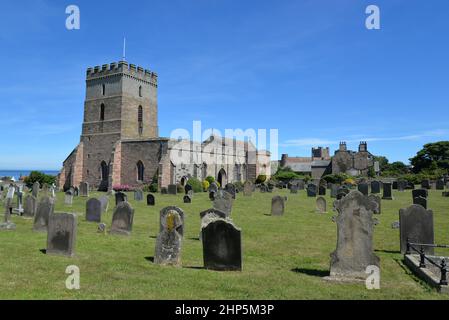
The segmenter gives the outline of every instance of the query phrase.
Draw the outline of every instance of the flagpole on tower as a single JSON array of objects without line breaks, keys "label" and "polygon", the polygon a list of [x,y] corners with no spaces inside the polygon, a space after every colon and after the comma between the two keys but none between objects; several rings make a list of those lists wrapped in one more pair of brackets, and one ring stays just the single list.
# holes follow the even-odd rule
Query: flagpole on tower
[{"label": "flagpole on tower", "polygon": [[126,61],[126,37],[124,37],[123,42],[123,55],[122,60],[125,61]]}]

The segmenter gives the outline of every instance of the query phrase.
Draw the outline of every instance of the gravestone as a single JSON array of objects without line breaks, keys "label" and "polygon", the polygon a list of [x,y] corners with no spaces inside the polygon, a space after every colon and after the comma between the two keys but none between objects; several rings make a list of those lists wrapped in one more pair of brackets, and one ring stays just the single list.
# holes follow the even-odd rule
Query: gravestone
[{"label": "gravestone", "polygon": [[[415,204],[405,209],[400,209],[399,213],[400,235],[400,250],[402,254],[406,254],[407,244],[407,238],[411,243],[434,244],[434,233],[433,214],[432,210],[427,210],[422,206]],[[425,247],[424,253],[432,255],[434,254],[434,249],[430,247]]]},{"label": "gravestone", "polygon": [[218,186],[216,182],[212,182],[212,184],[211,182],[208,189],[209,193],[211,192],[215,192],[214,193],[218,191],[219,190]]},{"label": "gravestone", "polygon": [[426,209],[427,209],[427,198],[426,198],[419,196],[414,198],[413,199],[413,204],[418,205],[420,205]]},{"label": "gravestone", "polygon": [[392,189],[395,190],[399,189],[398,188],[398,181],[393,181],[392,185]]},{"label": "gravestone", "polygon": [[357,187],[359,192],[361,192],[364,196],[368,196],[369,192],[369,187],[367,183],[359,183]]},{"label": "gravestone", "polygon": [[204,228],[209,223],[218,219],[224,219],[224,220],[228,219],[226,213],[220,211],[212,208],[204,211],[200,212],[201,224],[201,228]]},{"label": "gravestone", "polygon": [[327,206],[326,199],[323,197],[321,196],[317,198],[316,203],[316,211],[319,213],[326,213],[327,211]]},{"label": "gravestone", "polygon": [[378,181],[372,181],[371,184],[371,193],[375,194],[379,194],[381,190],[381,183]]},{"label": "gravestone", "polygon": [[244,184],[244,187],[243,192],[244,196],[252,196],[253,186],[251,182],[250,181],[246,181]]},{"label": "gravestone", "polygon": [[127,202],[127,195],[125,193],[121,192],[117,192],[116,194],[115,192],[115,199],[116,207],[119,203],[123,202]]},{"label": "gravestone", "polygon": [[45,232],[47,231],[48,223],[50,215],[52,215],[54,211],[54,202],[48,197],[42,197],[37,206],[36,215],[35,213],[33,229],[35,231],[41,232]]},{"label": "gravestone", "polygon": [[153,194],[148,194],[147,197],[147,205],[150,206],[154,206],[155,204],[155,198]]},{"label": "gravestone", "polygon": [[102,207],[102,203],[98,199],[94,198],[90,198],[86,203],[86,221],[93,222],[97,222],[97,223],[101,222]]},{"label": "gravestone", "polygon": [[332,184],[331,189],[331,195],[330,193],[331,198],[336,198],[338,194],[339,186],[335,184]]},{"label": "gravestone", "polygon": [[261,184],[259,188],[261,193],[265,193],[268,192],[268,188],[267,185],[263,184]]},{"label": "gravestone", "polygon": [[65,205],[72,205],[73,203],[73,194],[71,190],[69,190],[65,192],[65,196],[64,201]]},{"label": "gravestone", "polygon": [[120,201],[114,210],[112,220],[110,234],[126,235],[130,235],[132,230],[133,220],[134,214],[134,210],[129,203],[125,201]]},{"label": "gravestone", "polygon": [[445,197],[449,197],[449,192],[442,192],[442,196]]},{"label": "gravestone", "polygon": [[419,197],[427,198],[428,196],[428,190],[426,189],[416,189],[412,191],[412,195],[413,199]]},{"label": "gravestone", "polygon": [[99,200],[101,204],[101,213],[105,213],[108,209],[109,201],[109,197],[105,196],[103,196],[99,198]]},{"label": "gravestone", "polygon": [[422,181],[421,184],[421,188],[424,189],[429,189],[427,190],[431,189],[430,180],[426,179]]},{"label": "gravestone", "polygon": [[367,276],[365,272],[367,267],[371,265],[379,266],[380,260],[374,253],[373,242],[373,234],[374,224],[373,213],[377,205],[359,191],[352,191],[340,200],[335,201],[335,207],[338,213],[336,218],[337,228],[337,245],[336,249],[331,255],[330,277],[334,279],[348,279],[352,280],[361,279],[365,280]]},{"label": "gravestone", "polygon": [[13,199],[7,196],[5,206],[4,217],[3,222],[0,223],[0,230],[5,231],[9,231],[17,229],[16,228],[16,226],[11,220],[12,203]]},{"label": "gravestone", "polygon": [[169,184],[171,185],[168,185],[167,189],[167,193],[170,195],[176,195],[177,193],[177,185],[173,184]]},{"label": "gravestone", "polygon": [[34,183],[32,187],[32,195],[36,198],[38,198],[40,187],[40,185],[38,181],[34,182]]},{"label": "gravestone", "polygon": [[167,195],[168,193],[167,187],[161,187],[161,190],[160,191],[162,195]]},{"label": "gravestone", "polygon": [[408,183],[407,181],[403,180],[399,180],[398,183],[398,188],[397,188],[399,192],[404,192],[407,187]]},{"label": "gravestone", "polygon": [[215,195],[213,202],[213,208],[222,212],[223,212],[229,216],[231,215],[233,203],[233,199],[231,195],[227,192],[223,190],[219,190]]},{"label": "gravestone", "polygon": [[23,216],[26,217],[34,217],[36,213],[37,207],[37,199],[33,196],[29,194],[25,198],[24,209]]},{"label": "gravestone", "polygon": [[79,195],[82,197],[88,197],[89,195],[89,183],[87,182],[81,182],[79,186]]},{"label": "gravestone", "polygon": [[76,237],[77,229],[77,222],[76,215],[69,213],[58,213],[50,215],[48,223],[47,244],[46,254],[55,255],[62,255],[71,257],[74,256],[75,250]]},{"label": "gravestone", "polygon": [[444,190],[445,188],[445,183],[443,179],[440,179],[436,181],[436,190]]},{"label": "gravestone", "polygon": [[298,188],[298,190],[304,190],[305,188],[305,184],[304,180],[298,180],[297,184]]},{"label": "gravestone", "polygon": [[204,261],[204,268],[206,269],[222,271],[242,271],[242,256],[241,231],[230,222],[221,219],[210,222],[202,230],[203,257]]},{"label": "gravestone", "polygon": [[143,199],[143,191],[141,189],[138,189],[134,190],[134,200],[137,201],[142,201]]},{"label": "gravestone", "polygon": [[285,206],[284,199],[283,197],[279,196],[275,196],[272,198],[271,209],[271,215],[276,216],[282,216],[284,213]]},{"label": "gravestone", "polygon": [[192,202],[192,199],[190,195],[186,194],[187,195],[184,195],[183,199],[183,203],[186,203],[187,204]]},{"label": "gravestone", "polygon": [[160,211],[160,230],[158,231],[162,232],[164,228],[163,222],[167,220],[167,216],[171,213],[172,213],[176,212],[177,214],[180,218],[180,222],[178,223],[177,224],[175,228],[178,233],[182,238],[184,234],[185,215],[183,210],[177,207],[173,206],[169,206],[164,208]]},{"label": "gravestone", "polygon": [[49,187],[47,183],[43,183],[41,187],[41,194],[44,196],[49,196]]},{"label": "gravestone", "polygon": [[73,195],[76,197],[80,196],[79,195],[79,188],[78,187],[74,187],[73,191]]},{"label": "gravestone", "polygon": [[298,192],[298,186],[295,184],[294,184],[290,186],[290,193],[295,194],[299,193]]},{"label": "gravestone", "polygon": [[307,196],[310,197],[316,197],[317,193],[317,186],[314,184],[309,184],[307,187]]},{"label": "gravestone", "polygon": [[392,193],[392,187],[391,183],[383,183],[383,195],[382,199],[387,200],[393,200]]},{"label": "gravestone", "polygon": [[193,191],[193,189],[191,185],[190,184],[186,184],[184,188],[185,192],[185,194],[187,194],[191,191]]},{"label": "gravestone", "polygon": [[381,214],[381,209],[382,211],[381,204],[381,197],[378,195],[376,194],[372,194],[367,197],[371,200],[371,201],[376,203],[377,205],[377,209],[372,212],[375,214]]},{"label": "gravestone", "polygon": [[231,193],[232,198],[235,199],[236,197],[236,188],[234,184],[230,183],[227,183],[225,187],[225,191],[229,193],[230,195]]},{"label": "gravestone", "polygon": [[326,194],[326,188],[324,186],[320,186],[319,188],[318,195],[321,196],[325,196]]},{"label": "gravestone", "polygon": [[180,215],[179,211],[172,208],[165,211],[164,215],[161,215],[161,222],[160,220],[161,229],[156,241],[155,255],[154,260],[154,264],[164,265],[181,266],[181,253],[182,239],[183,235],[178,232],[183,226],[184,217]]}]

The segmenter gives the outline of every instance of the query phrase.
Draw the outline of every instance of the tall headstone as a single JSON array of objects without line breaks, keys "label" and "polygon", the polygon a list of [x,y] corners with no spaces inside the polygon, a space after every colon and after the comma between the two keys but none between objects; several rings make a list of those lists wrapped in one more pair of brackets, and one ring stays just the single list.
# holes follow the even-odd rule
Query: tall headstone
[{"label": "tall headstone", "polygon": [[37,199],[33,196],[30,194],[28,194],[25,198],[24,207],[24,211],[23,216],[26,217],[34,217],[36,213],[37,207]]},{"label": "tall headstone", "polygon": [[403,180],[399,180],[398,183],[398,188],[397,188],[399,192],[404,192],[406,190],[408,183],[407,181]]},{"label": "tall headstone", "polygon": [[[407,238],[411,243],[434,244],[434,233],[433,214],[432,210],[426,210],[423,206],[415,204],[405,209],[400,209],[399,213],[400,231],[400,250],[402,254],[405,254],[407,249]],[[425,247],[425,253],[432,255],[434,254],[434,249],[430,247]]]},{"label": "tall headstone", "polygon": [[373,213],[376,207],[375,203],[358,191],[352,191],[340,200],[335,201],[335,207],[338,213],[336,218],[337,228],[337,248],[331,255],[331,261],[330,274],[331,278],[356,279],[366,279],[367,275],[365,272],[367,267],[371,265],[379,266],[380,260],[374,253],[373,242],[373,234],[374,224]]},{"label": "tall headstone", "polygon": [[76,215],[69,213],[57,213],[50,215],[48,223],[47,246],[46,254],[55,255],[62,255],[72,257],[75,253],[75,248],[77,229],[77,220]]},{"label": "tall headstone", "polygon": [[172,208],[165,211],[164,215],[161,215],[161,229],[156,241],[154,264],[166,265],[179,266],[181,265],[181,258],[182,236],[179,232],[182,228],[184,222],[178,210]]},{"label": "tall headstone", "polygon": [[290,187],[290,193],[295,194],[299,193],[298,192],[298,188],[297,184],[292,184]]},{"label": "tall headstone", "polygon": [[383,195],[382,199],[387,200],[393,200],[392,193],[392,187],[391,183],[383,183]]},{"label": "tall headstone", "polygon": [[87,182],[81,182],[79,186],[79,190],[80,194],[78,194],[82,197],[89,197],[89,183]]},{"label": "tall headstone", "polygon": [[34,231],[43,232],[47,232],[49,217],[53,214],[54,210],[54,202],[48,197],[43,197],[39,202],[37,208],[36,214],[35,215],[33,229]]},{"label": "tall headstone", "polygon": [[319,213],[326,213],[327,211],[327,206],[326,199],[323,197],[321,196],[317,198],[316,203],[316,211]]},{"label": "tall headstone", "polygon": [[181,220],[181,222],[176,224],[175,228],[181,237],[183,237],[184,233],[184,223],[185,215],[183,210],[175,206],[170,206],[163,208],[160,212],[160,232],[162,232],[164,228],[164,221],[166,221],[169,214],[172,213],[176,212],[179,217]]},{"label": "tall headstone", "polygon": [[101,202],[98,199],[94,198],[90,198],[86,203],[86,221],[93,222],[97,222],[97,223],[101,222],[102,206]]},{"label": "tall headstone", "polygon": [[39,193],[40,189],[40,184],[37,180],[36,183],[35,181],[32,187],[32,195],[36,198],[38,198]]},{"label": "tall headstone", "polygon": [[217,210],[221,211],[225,213],[229,216],[231,215],[233,203],[233,199],[231,195],[227,192],[223,190],[218,190],[215,195],[213,202],[213,208]]},{"label": "tall headstone", "polygon": [[285,207],[284,198],[280,196],[275,196],[272,198],[271,209],[271,215],[276,216],[282,216],[284,213]]},{"label": "tall headstone", "polygon": [[134,210],[128,202],[124,201],[118,203],[113,213],[111,228],[110,233],[113,234],[126,235],[130,235],[132,230],[133,220],[134,214]]},{"label": "tall headstone", "polygon": [[208,223],[202,230],[203,257],[205,269],[224,271],[242,271],[242,256],[241,231],[230,222],[220,219]]}]

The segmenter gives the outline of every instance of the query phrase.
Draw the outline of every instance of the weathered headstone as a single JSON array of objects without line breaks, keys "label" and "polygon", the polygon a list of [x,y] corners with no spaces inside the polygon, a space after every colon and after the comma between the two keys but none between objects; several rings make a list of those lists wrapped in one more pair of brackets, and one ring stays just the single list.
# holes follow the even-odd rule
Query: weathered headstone
[{"label": "weathered headstone", "polygon": [[403,180],[399,180],[398,183],[398,188],[397,188],[399,192],[404,192],[407,187],[408,183],[407,181]]},{"label": "weathered headstone", "polygon": [[79,188],[78,187],[74,187],[73,190],[73,195],[76,197],[80,196],[79,195]]},{"label": "weathered headstone", "polygon": [[383,183],[383,195],[382,199],[387,200],[393,200],[392,193],[392,187],[391,183]]},{"label": "weathered headstone", "polygon": [[29,194],[25,198],[24,209],[23,216],[26,217],[34,217],[36,213],[37,207],[37,199],[33,196]]},{"label": "weathered headstone", "polygon": [[338,194],[339,186],[335,184],[332,184],[331,189],[330,189],[331,191],[331,195],[330,193],[331,198],[336,198]]},{"label": "weathered headstone", "polygon": [[396,180],[397,181],[393,181],[392,184],[392,188],[393,190],[397,190],[398,188],[398,181]]},{"label": "weathered headstone", "polygon": [[135,189],[134,192],[134,200],[137,201],[142,201],[143,199],[143,191],[140,189]]},{"label": "weathered headstone", "polygon": [[130,235],[132,230],[133,220],[134,214],[134,210],[128,202],[124,201],[119,202],[115,209],[113,214],[111,228],[110,233],[113,234],[126,235]]},{"label": "weathered headstone", "polygon": [[121,192],[117,192],[116,194],[115,192],[115,200],[116,206],[121,202],[127,202],[127,195],[125,193]]},{"label": "weathered headstone", "polygon": [[73,203],[73,194],[71,190],[69,190],[65,192],[65,197],[64,201],[65,205],[72,205]]},{"label": "weathered headstone", "polygon": [[231,215],[233,203],[233,199],[231,195],[227,192],[223,190],[218,190],[215,195],[213,202],[213,208],[217,210],[221,211],[225,213],[229,216]]},{"label": "weathered headstone", "polygon": [[307,196],[310,197],[316,197],[317,193],[317,186],[314,184],[309,184],[307,187]]},{"label": "weathered headstone", "polygon": [[180,266],[181,264],[181,256],[182,236],[179,232],[183,225],[183,215],[182,218],[178,210],[172,209],[167,209],[163,215],[161,213],[161,229],[156,241],[155,255],[154,260],[155,264],[165,265]]},{"label": "weathered headstone", "polygon": [[325,196],[326,194],[326,189],[325,187],[321,185],[320,187],[319,185],[318,195],[321,196]]},{"label": "weathered headstone", "polygon": [[190,184],[186,184],[184,188],[185,192],[185,194],[187,194],[191,191],[193,191],[193,189],[191,185]]},{"label": "weathered headstone", "polygon": [[[405,209],[400,209],[399,213],[400,231],[400,250],[402,254],[405,254],[407,250],[407,238],[411,243],[434,244],[434,233],[433,214],[432,210],[426,210],[423,206],[415,204]],[[424,247],[424,252],[433,256],[434,250],[432,247]]]},{"label": "weathered headstone", "polygon": [[429,189],[427,190],[431,189],[431,187],[430,180],[426,179],[425,179],[423,180],[422,180],[421,184],[421,188],[424,189]]},{"label": "weathered headstone", "polygon": [[376,203],[377,205],[377,209],[372,212],[375,214],[381,214],[382,209],[381,204],[381,197],[379,195],[375,194],[370,194],[368,197],[371,201]]},{"label": "weathered headstone", "polygon": [[438,179],[436,182],[436,190],[444,190],[445,186],[445,184],[444,179]]},{"label": "weathered headstone", "polygon": [[77,228],[77,222],[76,215],[69,213],[56,213],[49,216],[48,226],[47,241],[47,245],[46,254],[56,255],[73,256],[75,252],[75,248]]},{"label": "weathered headstone", "polygon": [[168,185],[167,189],[167,193],[170,195],[176,195],[177,193],[177,185],[173,184],[169,184],[171,185]]},{"label": "weathered headstone", "polygon": [[54,202],[48,197],[43,197],[38,203],[34,221],[33,230],[36,231],[41,232],[45,232],[47,231],[48,223],[50,215],[52,215],[54,211]]},{"label": "weathered headstone", "polygon": [[203,257],[205,269],[224,271],[242,271],[242,256],[241,231],[230,222],[221,219],[210,222],[202,230]]},{"label": "weathered headstone", "polygon": [[381,190],[381,183],[378,181],[372,181],[371,184],[371,193],[375,194],[379,194]]},{"label": "weathered headstone", "polygon": [[285,206],[284,199],[283,197],[279,196],[275,196],[272,198],[271,209],[271,215],[276,216],[282,216],[284,213]]},{"label": "weathered headstone", "polygon": [[253,186],[251,182],[250,181],[246,181],[244,184],[244,187],[243,192],[244,196],[252,196],[253,188]]},{"label": "weathered headstone", "polygon": [[178,233],[183,237],[184,233],[184,221],[185,217],[184,212],[183,210],[177,207],[173,206],[169,206],[164,208],[160,211],[160,232],[162,232],[164,228],[164,224],[167,219],[167,216],[171,213],[175,212],[178,214],[176,215],[180,217],[181,222],[176,224],[175,228]]},{"label": "weathered headstone", "polygon": [[316,203],[316,211],[319,213],[326,213],[327,211],[327,206],[326,199],[323,197],[321,196],[317,198]]},{"label": "weathered headstone", "polygon": [[373,212],[377,205],[359,191],[352,191],[340,200],[335,201],[335,207],[338,213],[336,218],[337,228],[337,248],[331,255],[330,277],[336,279],[361,279],[365,280],[367,276],[366,269],[369,265],[379,266],[380,259],[374,254],[373,241],[373,233],[374,225]]},{"label": "weathered headstone", "polygon": [[154,206],[155,204],[155,198],[153,194],[148,194],[147,197],[147,205],[150,206]]},{"label": "weathered headstone", "polygon": [[102,206],[101,202],[98,199],[94,198],[90,198],[86,203],[86,221],[93,222],[101,222]]},{"label": "weathered headstone", "polygon": [[298,188],[297,184],[292,184],[290,187],[290,193],[295,194],[299,193],[298,192]]},{"label": "weathered headstone", "polygon": [[160,193],[163,195],[167,195],[168,193],[167,187],[161,187]]},{"label": "weathered headstone", "polygon": [[235,199],[236,197],[236,188],[234,184],[230,183],[227,183],[225,187],[225,191],[229,193],[230,195],[231,193],[232,198]]},{"label": "weathered headstone", "polygon": [[110,199],[106,196],[103,196],[99,198],[99,200],[101,204],[101,212],[104,213],[108,210],[109,200]]},{"label": "weathered headstone", "polygon": [[32,195],[36,198],[38,198],[39,193],[40,189],[40,184],[37,180],[36,183],[35,181],[32,187]]},{"label": "weathered headstone", "polygon": [[79,186],[79,195],[82,197],[88,197],[89,195],[89,183],[87,182],[81,182]]},{"label": "weathered headstone", "polygon": [[361,192],[364,196],[368,196],[369,192],[369,187],[367,183],[359,183],[357,187],[359,192]]}]

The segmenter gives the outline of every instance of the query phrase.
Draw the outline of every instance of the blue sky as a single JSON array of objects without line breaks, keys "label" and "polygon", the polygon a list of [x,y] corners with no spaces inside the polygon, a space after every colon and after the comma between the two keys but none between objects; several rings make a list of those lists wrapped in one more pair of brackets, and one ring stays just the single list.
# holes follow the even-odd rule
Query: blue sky
[{"label": "blue sky", "polygon": [[[123,35],[127,37],[127,61],[155,71],[159,76],[159,123],[161,136],[168,136],[174,128],[192,129],[192,121],[201,120],[203,128],[279,129],[280,153],[308,156],[312,146],[330,146],[333,153],[340,140],[346,140],[350,148],[357,148],[359,140],[366,140],[371,153],[387,156],[392,161],[407,161],[427,142],[449,139],[449,24],[448,20],[449,4],[448,0],[399,0],[377,1],[347,0],[239,1],[235,0],[109,1],[64,1],[26,0],[3,2],[0,14],[0,53],[3,75],[0,79],[2,136],[0,140],[0,169],[59,169],[63,161],[78,143],[81,130],[85,85],[86,67],[117,61],[121,58]],[[65,8],[71,4],[79,5],[81,13],[81,30],[68,31],[65,27]],[[366,30],[365,25],[365,8],[370,4],[379,5],[381,12],[381,30]]]}]

